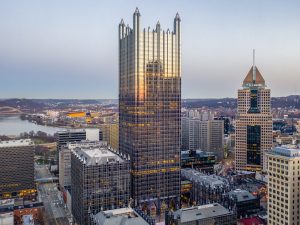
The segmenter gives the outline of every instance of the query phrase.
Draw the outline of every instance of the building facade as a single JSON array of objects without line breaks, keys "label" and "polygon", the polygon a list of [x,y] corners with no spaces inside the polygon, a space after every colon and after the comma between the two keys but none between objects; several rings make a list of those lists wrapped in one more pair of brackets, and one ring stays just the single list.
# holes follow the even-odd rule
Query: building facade
[{"label": "building facade", "polygon": [[182,120],[182,136],[183,150],[195,150],[200,149],[205,151],[214,152],[216,155],[218,160],[224,159],[224,120],[203,120],[198,118],[184,117]]},{"label": "building facade", "polygon": [[[59,182],[61,190],[67,189],[71,187],[71,151],[75,149],[76,148],[84,147],[85,148],[95,147],[99,146],[99,141],[88,141],[84,140],[83,141],[71,142],[67,143],[67,144],[62,146],[61,149],[59,153]],[[103,144],[105,144],[104,141]]]},{"label": "building facade", "polygon": [[71,130],[64,130],[56,132],[54,136],[57,144],[57,165],[59,165],[59,153],[63,147],[64,147],[69,143],[79,142],[83,140],[96,141],[102,141],[102,131],[98,129],[73,129]]},{"label": "building facade", "polygon": [[238,102],[236,126],[236,141],[235,154],[236,170],[245,170],[260,171],[266,169],[265,152],[272,148],[272,123],[271,104],[270,89],[266,89],[265,81],[258,69],[253,65],[243,82],[243,88],[238,90]]},{"label": "building facade", "polygon": [[234,202],[230,202],[227,193],[232,189],[227,179],[216,175],[209,175],[205,174],[193,169],[181,169],[181,176],[183,181],[190,181],[192,184],[192,189],[191,187],[189,198],[190,196],[189,202],[194,205],[203,205],[211,203],[219,203],[229,208],[234,208]]},{"label": "building facade", "polygon": [[299,212],[300,206],[300,192],[299,190],[300,186],[299,181],[300,177],[299,173],[300,173],[300,148],[291,149],[286,147],[277,147],[266,153],[268,164],[268,225],[285,225],[300,224]]},{"label": "building facade", "polygon": [[200,150],[196,150],[192,151],[182,151],[181,154],[181,167],[184,168],[191,168],[207,173],[214,173],[214,166],[216,162],[216,157],[214,153],[202,151]]},{"label": "building facade", "polygon": [[71,150],[71,188],[72,198],[71,203],[72,213],[76,222],[81,225],[89,225],[93,224],[92,215],[104,210],[109,210],[128,206],[130,198],[130,165],[129,160],[122,155],[113,152],[107,147],[106,143],[99,142],[98,146],[79,146]]},{"label": "building facade", "polygon": [[180,129],[181,111],[181,75],[180,18],[178,13],[174,20],[174,30],[163,31],[158,21],[154,30],[148,28],[142,29],[140,12],[136,9],[133,18],[133,28],[126,26],[122,20],[119,26],[119,145],[120,151],[130,155],[132,175],[132,196],[135,205],[150,214],[161,214],[167,208],[178,208],[180,203],[180,159],[181,133]]},{"label": "building facade", "polygon": [[2,141],[0,143],[0,199],[11,198],[21,198],[25,197],[31,198],[35,198],[36,194],[36,188],[34,178],[34,146],[33,142],[29,139],[20,139],[22,140]]}]

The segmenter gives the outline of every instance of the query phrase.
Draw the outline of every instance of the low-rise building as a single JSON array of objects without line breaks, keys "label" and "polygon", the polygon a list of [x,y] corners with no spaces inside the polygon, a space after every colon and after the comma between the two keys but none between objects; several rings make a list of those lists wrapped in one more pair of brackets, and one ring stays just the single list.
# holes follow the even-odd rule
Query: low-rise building
[{"label": "low-rise building", "polygon": [[207,173],[213,173],[214,171],[214,166],[216,162],[216,158],[215,154],[211,152],[207,152],[200,150],[189,150],[185,151],[182,151],[181,154],[181,167],[184,168],[191,168]]},{"label": "low-rise building", "polygon": [[117,209],[105,211],[100,212],[95,215],[92,216],[94,221],[95,225],[154,225],[156,221],[139,210],[135,210],[131,208],[119,208],[121,209]]},{"label": "low-rise building", "polygon": [[230,198],[234,201],[236,210],[237,212],[237,217],[240,218],[248,217],[259,212],[260,210],[260,198],[251,194],[250,192],[246,190],[236,189],[237,190],[233,190],[228,193],[229,197]]},{"label": "low-rise building", "polygon": [[249,218],[240,219],[237,221],[237,225],[266,225],[266,224],[263,220],[258,217],[253,217]]},{"label": "low-rise building", "polygon": [[174,212],[166,212],[165,219],[165,224],[168,225],[210,225],[218,224],[223,225],[236,225],[236,215],[234,212],[230,211],[221,205],[216,203],[212,204],[204,205],[183,209],[180,209]]}]

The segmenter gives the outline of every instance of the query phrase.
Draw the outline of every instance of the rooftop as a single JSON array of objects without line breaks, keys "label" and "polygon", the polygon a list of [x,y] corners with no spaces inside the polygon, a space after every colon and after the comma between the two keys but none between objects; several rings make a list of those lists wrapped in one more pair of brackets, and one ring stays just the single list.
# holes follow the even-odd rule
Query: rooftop
[{"label": "rooftop", "polygon": [[199,157],[203,157],[214,156],[216,155],[212,152],[209,152],[201,150],[196,150],[193,152],[189,151],[191,150],[187,150],[185,151],[181,151],[181,157],[183,158],[196,157],[194,156]]},{"label": "rooftop", "polygon": [[269,155],[274,155],[287,157],[292,158],[296,157],[300,157],[300,150],[299,146],[289,146],[291,145],[287,146],[276,147],[269,151],[268,152]]},{"label": "rooftop", "polygon": [[110,163],[124,162],[125,161],[125,157],[116,153],[111,151],[109,147],[105,143],[105,142],[91,143],[93,145],[88,145],[88,142],[84,142],[83,144],[77,143],[77,146],[71,150],[79,159],[81,159],[84,164],[88,166],[95,165],[105,164]]},{"label": "rooftop", "polygon": [[138,213],[131,208],[119,208],[121,209],[107,210],[109,211],[100,212],[97,214],[93,216],[96,225],[148,225],[149,223],[144,220]]},{"label": "rooftop", "polygon": [[[252,66],[250,70],[246,76],[243,82],[243,86],[245,87],[250,86],[265,86],[265,81],[263,77],[259,71],[256,66]],[[255,73],[255,77],[254,75]]]},{"label": "rooftop", "polygon": [[229,185],[228,180],[219,176],[215,175],[207,175],[196,170],[187,168],[189,169],[181,169],[181,174],[184,178],[189,180],[192,181],[200,182],[204,185],[209,186],[212,188],[224,187]]},{"label": "rooftop", "polygon": [[[107,147],[107,142],[103,141],[93,141],[84,140],[80,141],[67,143],[66,148],[70,149],[71,151],[71,149],[80,148],[87,149],[85,148],[97,147],[101,148],[102,147]],[[109,146],[108,147],[109,149]]]},{"label": "rooftop", "polygon": [[243,225],[261,225],[265,223],[259,218],[257,217],[253,217],[251,218],[246,218],[238,220],[238,224]]},{"label": "rooftop", "polygon": [[176,211],[175,211],[173,215],[175,219],[180,219],[181,223],[182,223],[199,220],[209,218],[226,215],[231,213],[230,211],[221,205],[217,203],[213,204],[211,204],[193,207],[184,209],[180,209]]},{"label": "rooftop", "polygon": [[228,193],[230,197],[236,198],[237,202],[241,202],[251,200],[258,199],[248,191],[247,190],[235,189],[237,190],[233,190]]},{"label": "rooftop", "polygon": [[33,141],[32,143],[31,139],[21,139],[19,140],[14,140],[4,141],[0,141],[0,148],[7,147],[13,147],[24,146],[28,146],[33,145]]}]

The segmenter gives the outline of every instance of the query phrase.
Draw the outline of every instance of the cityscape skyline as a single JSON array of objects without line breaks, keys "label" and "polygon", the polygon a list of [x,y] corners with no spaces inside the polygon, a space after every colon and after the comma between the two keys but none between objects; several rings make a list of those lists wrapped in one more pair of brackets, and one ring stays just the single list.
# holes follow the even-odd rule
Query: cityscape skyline
[{"label": "cityscape skyline", "polygon": [[[216,1],[206,2],[192,2],[188,5],[178,2],[160,4],[160,8],[154,8],[155,4],[139,1],[104,3],[99,3],[92,1],[88,4],[82,4],[76,1],[53,2],[49,3],[45,2],[30,1],[25,3],[14,4],[14,1],[0,3],[0,26],[4,32],[0,46],[0,71],[1,75],[0,90],[0,98],[78,98],[82,99],[117,98],[117,84],[118,70],[116,66],[118,52],[115,40],[118,31],[115,27],[119,22],[124,11],[132,12],[137,5],[142,12],[142,26],[151,24],[151,28],[155,28],[155,24],[159,19],[162,29],[173,29],[168,19],[173,16],[172,12],[178,11],[185,23],[183,27],[183,36],[184,46],[182,67],[183,71],[182,98],[205,98],[236,97],[236,93],[223,84],[229,79],[234,89],[240,88],[242,75],[246,73],[252,60],[251,52],[254,47],[257,52],[257,64],[268,81],[268,87],[274,90],[271,96],[284,96],[292,94],[299,94],[296,79],[300,71],[297,65],[297,53],[300,47],[293,45],[299,35],[299,21],[297,11],[298,2],[290,1],[283,3],[279,1],[250,2],[240,2],[232,0],[226,3],[221,3]],[[125,16],[124,21],[130,21],[129,17]]]},{"label": "cityscape skyline", "polygon": [[[7,25],[0,46],[0,74],[4,74],[0,83],[0,172],[0,224],[113,225],[191,225],[201,224],[244,225],[264,225],[299,224],[300,191],[300,95],[272,98],[277,93],[284,95],[289,91],[298,91],[297,64],[297,38],[296,20],[292,23],[277,23],[298,18],[293,1],[283,5],[279,0],[247,1],[230,0],[221,3],[216,0],[201,3],[191,0],[192,5],[168,0],[163,2],[131,0],[125,3],[120,0],[102,3],[92,0],[82,3],[76,0],[53,0],[52,4],[38,0],[29,0],[18,4],[0,3],[0,10],[12,20],[2,23]],[[249,45],[254,45],[251,63],[246,59]],[[21,94],[21,98],[5,99],[10,93]],[[155,25],[150,27],[149,18],[156,18]],[[133,5],[140,3],[145,12]],[[174,22],[165,26],[164,20]],[[118,91],[118,97],[110,95]],[[30,100],[30,94],[37,97]],[[255,48],[260,53],[255,56]],[[198,20],[203,17],[211,20]],[[117,14],[120,20],[116,23]],[[2,22],[0,15],[0,31]],[[103,71],[106,76],[100,76]]]}]

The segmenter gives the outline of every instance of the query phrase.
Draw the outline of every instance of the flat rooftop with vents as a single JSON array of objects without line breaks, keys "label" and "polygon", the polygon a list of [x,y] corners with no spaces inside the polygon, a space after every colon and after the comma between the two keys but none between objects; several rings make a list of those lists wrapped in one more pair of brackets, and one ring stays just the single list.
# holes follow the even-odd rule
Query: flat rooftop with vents
[{"label": "flat rooftop with vents", "polygon": [[179,225],[180,224],[184,224],[189,222],[196,221],[207,220],[205,219],[220,217],[228,215],[234,215],[230,211],[221,205],[217,203],[213,203],[215,204],[210,204],[192,207],[191,208],[181,209],[174,212],[172,216],[176,221],[180,221]]},{"label": "flat rooftop with vents", "polygon": [[84,145],[76,147],[72,150],[73,154],[74,154],[80,159],[81,159],[86,166],[94,165],[107,164],[107,163],[124,162],[124,158],[123,158],[116,153],[110,150],[108,146],[103,142],[99,142],[99,144],[98,145],[88,146]]}]

